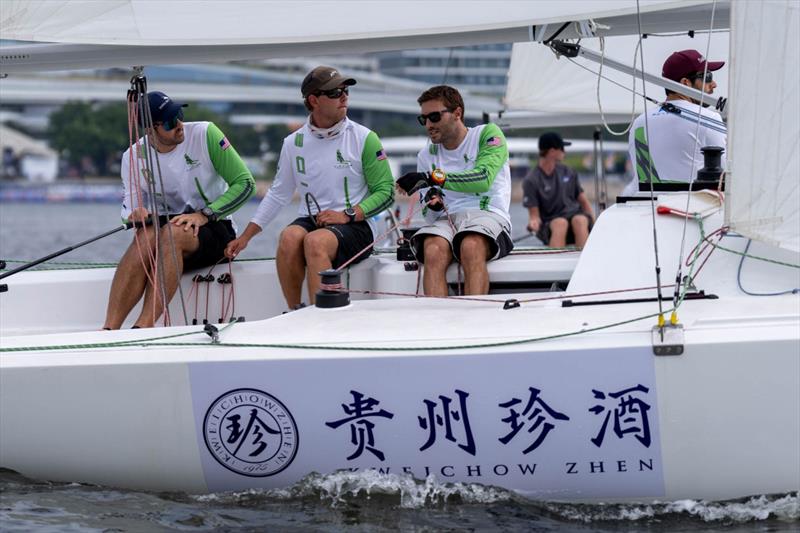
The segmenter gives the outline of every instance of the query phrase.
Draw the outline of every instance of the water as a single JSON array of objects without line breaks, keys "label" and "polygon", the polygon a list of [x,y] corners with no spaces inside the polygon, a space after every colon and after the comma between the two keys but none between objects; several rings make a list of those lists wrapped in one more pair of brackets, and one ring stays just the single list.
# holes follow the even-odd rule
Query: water
[{"label": "water", "polygon": [[[772,532],[797,531],[800,525],[797,494],[762,496],[731,502],[686,501],[648,505],[574,505],[533,502],[505,490],[474,484],[447,484],[432,478],[424,480],[372,472],[341,472],[324,476],[312,475],[285,489],[202,495],[130,491],[73,483],[51,483],[31,480],[9,471],[0,471],[0,532],[123,531],[286,531],[290,532],[379,531],[437,532],[442,531],[545,531],[562,530],[588,532],[621,531],[703,531]],[[31,260],[79,242],[113,228],[120,218],[117,204],[30,204],[0,203],[0,259]],[[121,232],[58,257],[55,262],[115,263],[132,237]],[[286,207],[275,221],[255,239],[241,257],[273,257],[279,230],[296,216],[296,205]],[[512,207],[512,219],[518,236],[526,221],[526,211],[518,205]],[[250,203],[234,216],[241,231],[258,204]]]},{"label": "water", "polygon": [[[19,261],[33,260],[84,241],[114,228],[120,220],[119,205],[110,203],[0,203],[0,259]],[[54,263],[116,263],[132,240],[132,233],[121,231],[103,239],[74,250],[52,261]],[[239,256],[243,259],[252,258],[274,257],[280,231],[297,216],[298,204],[290,204],[282,209],[277,218],[252,240],[246,250]],[[512,206],[513,237],[526,236],[527,210],[520,205]],[[239,231],[243,231],[258,206],[258,202],[250,202],[233,215]],[[527,245],[539,243],[534,236],[520,241]],[[404,204],[401,210],[401,216],[406,216],[407,208]],[[9,263],[9,269],[22,263]]]},{"label": "water", "polygon": [[291,532],[386,531],[433,532],[456,531],[546,531],[563,530],[585,532],[625,531],[633,532],[646,531],[664,532],[683,531],[779,532],[798,531],[797,495],[764,496],[723,503],[684,501],[667,504],[637,505],[576,505],[533,502],[501,489],[472,484],[443,484],[432,478],[423,481],[400,476],[363,472],[357,473],[343,472],[322,476],[312,474],[291,487],[281,490],[261,490],[203,495],[126,491],[86,485],[36,482],[7,471],[0,473],[0,527],[4,531],[126,531],[261,531],[270,530]]}]

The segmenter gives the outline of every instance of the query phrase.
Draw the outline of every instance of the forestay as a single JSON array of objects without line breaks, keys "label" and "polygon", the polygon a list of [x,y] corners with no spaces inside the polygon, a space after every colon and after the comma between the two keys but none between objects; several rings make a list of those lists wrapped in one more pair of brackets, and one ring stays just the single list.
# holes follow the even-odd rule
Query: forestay
[{"label": "forestay", "polygon": [[762,2],[733,2],[731,36],[731,57],[734,64],[730,72],[732,86],[729,136],[730,160],[726,208],[726,222],[735,231],[748,237],[795,251],[800,251],[800,182],[798,175],[800,168],[800,78],[796,69],[800,61],[800,4],[792,0],[784,1],[766,0]]}]

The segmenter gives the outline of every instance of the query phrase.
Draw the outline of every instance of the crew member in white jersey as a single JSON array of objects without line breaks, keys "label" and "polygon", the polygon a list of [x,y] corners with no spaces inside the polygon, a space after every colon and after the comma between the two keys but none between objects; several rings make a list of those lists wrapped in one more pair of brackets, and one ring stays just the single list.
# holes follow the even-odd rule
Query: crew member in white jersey
[{"label": "crew member in white jersey", "polygon": [[[649,183],[648,174],[652,175],[653,183],[675,182],[688,183],[705,164],[701,148],[708,146],[726,147],[727,129],[719,113],[713,109],[701,106],[699,102],[666,88],[667,97],[664,104],[650,109],[635,120],[629,134],[629,153],[634,171],[634,178],[625,189],[623,195],[635,194],[639,189],[639,184]],[[725,66],[723,61],[708,62],[697,50],[683,50],[669,55],[662,68],[662,76],[711,95],[717,86],[712,73]]]},{"label": "crew member in white jersey", "polygon": [[[122,218],[135,222],[145,221],[151,214],[158,214],[159,235],[155,235],[155,224],[138,230],[136,236],[119,263],[111,287],[104,329],[118,329],[138,301],[145,295],[141,312],[133,327],[152,327],[162,314],[164,294],[168,303],[176,292],[180,277],[184,271],[210,266],[224,259],[225,246],[236,236],[230,215],[241,207],[255,193],[255,182],[250,172],[234,148],[217,126],[209,122],[183,122],[183,104],[175,102],[163,92],[148,92],[148,100],[153,126],[146,138],[139,141],[138,153],[128,150],[122,155],[121,172],[123,187]],[[147,170],[146,157],[155,151],[158,155],[152,166],[157,174],[151,181]],[[148,181],[155,187],[155,200],[151,197]],[[163,291],[160,286],[161,278],[164,282]],[[161,250],[155,250],[158,241]]]},{"label": "crew member in white jersey", "polygon": [[[310,115],[304,126],[284,139],[274,182],[242,235],[227,246],[226,255],[232,258],[244,250],[250,240],[275,218],[282,207],[291,201],[296,190],[300,193],[299,217],[281,232],[277,252],[277,271],[285,299],[290,310],[302,307],[302,283],[306,276],[309,300],[313,305],[320,282],[319,272],[341,266],[373,243],[376,236],[376,224],[373,217],[391,206],[394,200],[393,177],[382,145],[376,133],[346,117],[349,87],[356,84],[356,79],[342,76],[335,68],[320,66],[310,71],[301,84],[301,93]],[[353,264],[367,257],[370,251],[366,251],[353,260]]]},{"label": "crew member in white jersey", "polygon": [[468,128],[464,122],[464,102],[459,92],[453,87],[442,85],[430,88],[418,98],[422,114],[416,118],[425,127],[431,141],[418,153],[417,172],[408,173],[398,179],[397,185],[409,195],[419,191],[426,224],[413,236],[411,244],[418,260],[424,263],[423,287],[426,295],[444,296],[448,294],[446,271],[452,260],[459,261],[464,269],[465,293],[469,295],[487,294],[489,289],[487,262],[507,255],[513,248],[509,210],[511,187],[508,150],[504,133],[493,123]]}]

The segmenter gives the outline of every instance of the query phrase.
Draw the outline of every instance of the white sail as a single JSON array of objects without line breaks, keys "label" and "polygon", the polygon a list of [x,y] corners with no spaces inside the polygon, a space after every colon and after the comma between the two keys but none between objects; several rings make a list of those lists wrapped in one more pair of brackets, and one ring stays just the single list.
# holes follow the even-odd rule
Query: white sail
[{"label": "white sail", "polygon": [[[556,120],[558,116],[583,114],[589,123],[598,124],[601,119],[596,96],[599,64],[580,56],[571,60],[564,57],[558,58],[548,47],[538,43],[514,43],[504,105],[510,111],[527,111],[540,114],[535,121]],[[709,44],[709,34],[697,34],[693,39],[687,35],[663,37],[652,36],[642,41],[645,71],[659,76],[663,62],[673,51],[695,48],[705,55],[708,46],[708,57],[714,60],[723,60],[728,65],[729,32],[711,33]],[[634,116],[643,112],[643,98],[632,94],[632,76],[605,66],[600,86],[600,99],[607,121],[630,121],[633,107]],[[605,37],[605,56],[630,66],[634,66],[634,52],[637,46],[638,36]],[[718,85],[714,95],[728,95],[726,67],[714,77]],[[645,94],[660,101],[664,99],[664,90],[648,82]],[[580,45],[600,54],[599,39],[583,39]],[[641,80],[637,80],[636,91],[642,92]],[[634,67],[641,68],[638,57]]]},{"label": "white sail", "polygon": [[800,60],[800,3],[795,0],[766,0],[762,2],[733,2],[731,36],[731,100],[729,139],[730,159],[726,213],[726,223],[735,231],[748,237],[794,251],[800,251],[800,123],[800,76],[797,71]]},{"label": "white sail", "polygon": [[[449,46],[528,41],[535,34],[553,35],[559,30],[561,38],[576,38],[576,24],[563,24],[593,19],[602,25],[605,35],[636,33],[637,26],[637,2],[633,0],[583,0],[538,2],[465,0],[455,5],[449,1],[395,0],[374,1],[342,0],[335,2],[304,0],[232,0],[191,4],[181,1],[117,0],[1,0],[0,5],[0,35],[5,39],[59,44],[11,48],[0,55],[0,69],[4,73],[39,70],[222,61],[361,52],[437,46]],[[713,0],[641,0],[638,4],[644,31],[668,31],[686,27],[697,20],[706,20]],[[718,0],[722,18],[727,19],[727,0]]]}]

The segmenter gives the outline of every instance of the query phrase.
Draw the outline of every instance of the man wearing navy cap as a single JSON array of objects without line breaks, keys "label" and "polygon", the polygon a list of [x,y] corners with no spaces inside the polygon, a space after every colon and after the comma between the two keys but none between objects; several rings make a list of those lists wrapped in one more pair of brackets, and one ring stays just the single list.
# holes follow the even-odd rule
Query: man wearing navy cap
[{"label": "man wearing navy cap", "polygon": [[[727,129],[719,113],[705,106],[711,99],[701,106],[699,101],[667,89],[665,104],[650,109],[635,120],[629,134],[629,153],[635,173],[634,179],[624,191],[624,195],[635,193],[640,185],[649,191],[649,179],[655,183],[672,182],[688,183],[704,165],[704,159],[700,149],[706,146],[726,147]],[[711,95],[717,86],[713,74],[726,64],[721,61],[707,61],[697,50],[683,50],[670,55],[663,64],[662,71],[663,77]]]},{"label": "man wearing navy cap", "polygon": [[[155,224],[137,230],[136,236],[119,263],[111,287],[104,329],[118,329],[139,300],[144,296],[141,312],[133,327],[152,327],[163,312],[164,298],[168,303],[176,291],[181,274],[186,270],[208,267],[223,259],[225,246],[235,238],[235,229],[229,215],[242,206],[255,192],[254,179],[235,149],[216,125],[209,122],[183,122],[183,104],[174,101],[163,92],[149,92],[148,101],[153,127],[138,141],[134,152],[130,148],[122,155],[121,172],[123,187],[122,218],[138,223],[158,214],[159,229],[156,234]],[[146,159],[155,155],[151,165]]]},{"label": "man wearing navy cap", "polygon": [[572,143],[563,140],[557,132],[548,132],[541,135],[538,140],[540,157],[536,167],[532,169],[523,181],[523,205],[529,209],[528,231],[535,233],[540,240],[551,247],[560,248],[564,247],[569,243],[574,243],[580,250],[585,245],[594,217],[592,208],[579,182],[576,172],[562,163],[565,156],[565,147]]}]

